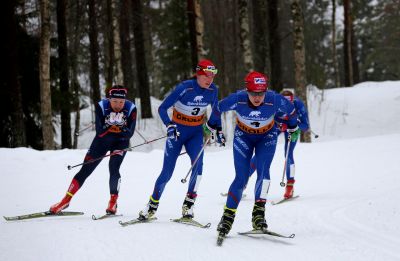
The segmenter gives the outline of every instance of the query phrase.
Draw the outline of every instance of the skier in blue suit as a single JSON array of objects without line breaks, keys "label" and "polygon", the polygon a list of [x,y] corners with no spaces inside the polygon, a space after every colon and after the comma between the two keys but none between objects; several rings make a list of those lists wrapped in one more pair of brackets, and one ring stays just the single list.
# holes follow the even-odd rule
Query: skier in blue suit
[{"label": "skier in blue suit", "polygon": [[[168,138],[166,142],[163,165],[162,171],[157,179],[151,196],[147,205],[139,214],[139,220],[145,220],[153,216],[156,212],[159,205],[159,201],[166,185],[172,176],[177,159],[184,145],[193,165],[193,163],[203,147],[203,124],[207,108],[210,104],[213,110],[217,107],[218,99],[218,88],[212,83],[217,72],[215,65],[209,60],[201,60],[196,67],[196,76],[177,85],[170,95],[163,101],[158,110],[161,118],[167,129]],[[203,159],[203,152],[193,168],[189,183],[188,189],[182,207],[182,216],[186,218],[193,218],[194,214],[193,211],[199,185],[202,177]],[[219,127],[219,143],[223,144],[225,140],[220,127],[220,119],[216,123]],[[172,120],[168,115],[167,110],[173,106],[172,115]]]},{"label": "skier in blue suit", "polygon": [[115,85],[109,91],[107,99],[103,99],[95,105],[95,109],[96,119],[95,123],[96,129],[96,135],[84,159],[84,165],[74,177],[63,199],[58,203],[51,206],[50,211],[54,213],[58,213],[69,206],[70,200],[83,185],[85,181],[91,174],[101,161],[101,160],[90,162],[91,160],[105,156],[108,151],[115,153],[110,157],[109,164],[110,177],[109,181],[109,185],[111,197],[106,212],[109,214],[115,214],[117,210],[117,202],[121,177],[119,169],[127,151],[120,151],[129,147],[129,140],[133,135],[135,130],[137,109],[134,103],[126,99],[127,90],[123,87],[119,85]]},{"label": "skier in blue suit", "polygon": [[[308,114],[306,108],[304,104],[298,97],[294,96],[293,92],[289,90],[284,90],[280,93],[294,105],[296,112],[298,116],[298,125],[299,129],[291,135],[291,139],[289,148],[288,157],[286,168],[286,173],[287,183],[284,196],[285,200],[293,197],[294,190],[295,176],[295,171],[294,150],[296,146],[301,131],[306,132],[309,128],[309,121]],[[288,137],[287,124],[288,116],[284,115],[275,119],[279,125],[281,132],[284,132],[285,137],[285,141],[284,150],[286,155],[288,143]],[[256,169],[257,161],[257,157],[254,155],[251,161],[250,168],[250,177]]]},{"label": "skier in blue suit", "polygon": [[255,202],[252,214],[252,224],[254,229],[262,229],[267,228],[265,217],[265,206],[270,183],[270,176],[269,169],[275,152],[279,130],[275,121],[276,116],[288,115],[288,129],[292,134],[297,128],[297,117],[293,105],[281,95],[267,89],[268,84],[266,76],[258,72],[251,72],[245,77],[246,90],[239,91],[230,95],[219,102],[218,109],[216,113],[212,115],[209,122],[212,123],[220,117],[220,113],[231,110],[236,112],[237,117],[233,143],[233,152],[236,176],[229,189],[228,195],[223,215],[217,229],[220,233],[224,235],[228,234],[232,226],[237,208],[241,200],[243,191],[248,181],[250,162],[253,152],[264,161],[258,161],[256,166],[258,175],[255,187]]}]

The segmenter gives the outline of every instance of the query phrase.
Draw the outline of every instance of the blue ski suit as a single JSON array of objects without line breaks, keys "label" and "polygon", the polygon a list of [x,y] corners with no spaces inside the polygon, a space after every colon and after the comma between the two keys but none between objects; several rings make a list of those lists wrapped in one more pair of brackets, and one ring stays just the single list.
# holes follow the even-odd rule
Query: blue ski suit
[{"label": "blue ski suit", "polygon": [[[129,139],[133,136],[135,128],[137,110],[135,104],[128,100],[126,100],[122,111],[118,113],[112,110],[109,99],[103,99],[95,105],[95,109],[96,119],[95,123],[96,127],[96,135],[84,159],[85,162],[101,157],[105,156],[108,151],[112,152],[125,149],[129,147]],[[120,177],[119,169],[127,151],[123,151],[110,157],[109,164],[110,177],[109,182],[110,194],[118,194],[119,191]],[[79,182],[79,187],[81,187],[85,181],[91,174],[101,161],[100,159],[96,161],[83,165],[79,172],[75,175],[74,179]],[[120,114],[123,123],[118,126],[111,125],[110,119]]]},{"label": "blue ski suit", "polygon": [[[298,118],[298,126],[301,131],[307,131],[309,128],[309,121],[308,114],[306,108],[304,104],[298,97],[294,97],[293,104],[295,108]],[[290,144],[287,163],[286,168],[286,175],[287,181],[294,181],[295,175],[295,171],[294,150],[297,143],[297,139],[296,141],[291,141]],[[286,131],[286,127],[288,124],[288,116],[284,115],[283,117],[277,117],[276,120],[280,126],[286,126],[280,129],[283,133],[284,131],[285,139],[284,152],[286,157],[286,153],[288,144],[288,134]],[[257,158],[255,154],[251,160],[250,169],[250,177],[256,169]]]},{"label": "blue ski suit", "polygon": [[[159,201],[166,185],[172,176],[177,160],[183,145],[191,160],[192,165],[203,146],[203,124],[208,104],[211,105],[213,111],[217,107],[218,99],[218,89],[213,83],[207,88],[203,88],[198,85],[196,78],[181,82],[162,103],[158,110],[161,119],[167,127],[171,122],[177,125],[177,129],[180,134],[179,139],[167,139],[165,148],[163,166],[162,170],[156,181],[153,192],[150,199],[155,202]],[[202,176],[203,160],[203,152],[192,170],[187,193],[192,198],[196,198],[199,185]],[[168,114],[168,109],[173,106],[172,117],[172,121]],[[222,123],[218,119],[219,125]]]},{"label": "blue ski suit", "polygon": [[250,161],[254,151],[257,157],[265,159],[262,161],[258,161],[256,167],[258,174],[255,189],[255,201],[266,201],[270,183],[270,176],[269,169],[275,152],[279,130],[275,121],[276,117],[288,115],[288,125],[295,127],[297,124],[297,117],[293,105],[281,95],[271,91],[267,91],[263,103],[256,107],[252,105],[248,97],[247,91],[239,91],[230,95],[219,102],[217,113],[212,115],[209,121],[213,121],[220,116],[220,113],[231,110],[235,111],[237,116],[236,125],[234,133],[233,150],[234,163],[236,175],[229,189],[226,207],[230,209],[237,209],[242,196],[243,190],[248,182]]}]

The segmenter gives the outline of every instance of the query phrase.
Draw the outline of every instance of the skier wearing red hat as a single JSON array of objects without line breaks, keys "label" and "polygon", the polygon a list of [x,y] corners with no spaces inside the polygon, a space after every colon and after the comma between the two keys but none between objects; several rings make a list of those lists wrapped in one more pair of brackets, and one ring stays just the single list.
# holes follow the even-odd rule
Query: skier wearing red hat
[{"label": "skier wearing red hat", "polygon": [[[209,60],[200,60],[196,68],[196,76],[177,85],[175,89],[167,96],[158,109],[161,119],[166,126],[168,138],[166,142],[164,157],[163,167],[161,172],[155,183],[154,188],[147,205],[139,214],[139,220],[146,220],[152,217],[156,212],[158,208],[160,199],[166,185],[172,176],[177,159],[184,145],[192,163],[195,162],[197,156],[200,155],[198,159],[193,167],[186,196],[183,203],[182,210],[182,217],[192,219],[194,216],[193,208],[197,196],[197,192],[202,175],[203,161],[203,153],[199,154],[203,146],[203,125],[208,105],[211,105],[213,111],[216,109],[218,102],[218,88],[212,83],[217,72],[215,65]],[[213,123],[208,126],[217,133],[217,142],[224,145],[225,139],[221,130],[221,122],[219,118]],[[167,110],[172,107],[172,120],[168,115]]]},{"label": "skier wearing red hat", "polygon": [[233,148],[235,169],[236,174],[235,178],[230,186],[222,218],[217,228],[221,236],[228,234],[234,221],[236,211],[241,200],[243,191],[247,183],[249,176],[250,161],[254,152],[257,157],[264,159],[263,161],[258,161],[256,166],[258,175],[255,187],[255,202],[252,214],[252,228],[261,230],[267,228],[267,224],[265,220],[265,206],[270,183],[270,176],[269,169],[274,156],[279,132],[279,128],[275,122],[275,117],[287,115],[288,117],[287,123],[289,131],[295,131],[297,128],[297,116],[292,103],[291,103],[281,95],[269,90],[268,89],[268,79],[264,74],[253,71],[248,74],[245,78],[246,90],[242,90],[232,94],[219,102],[217,111],[211,115],[210,122],[219,117],[221,113],[231,110],[235,111],[237,116],[236,125],[234,133]]}]

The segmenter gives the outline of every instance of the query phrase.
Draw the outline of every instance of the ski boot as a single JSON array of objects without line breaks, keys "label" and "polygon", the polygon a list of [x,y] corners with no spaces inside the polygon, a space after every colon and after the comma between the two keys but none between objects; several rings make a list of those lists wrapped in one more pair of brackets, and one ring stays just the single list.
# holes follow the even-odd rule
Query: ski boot
[{"label": "ski boot", "polygon": [[49,211],[54,214],[57,214],[68,207],[71,200],[75,193],[79,190],[80,186],[77,180],[73,179],[70,185],[66,194],[62,200],[58,203],[55,204],[50,207]]},{"label": "ski boot", "polygon": [[294,179],[292,180],[288,180],[287,183],[284,196],[285,199],[288,199],[293,197],[294,187],[295,180]]},{"label": "ski boot", "polygon": [[194,216],[194,205],[196,197],[196,195],[193,196],[193,194],[188,193],[183,203],[182,210],[182,217],[184,218],[188,218],[192,219]]},{"label": "ski boot", "polygon": [[150,218],[155,215],[156,212],[158,208],[159,202],[158,200],[154,200],[151,196],[150,199],[148,203],[145,208],[141,211],[139,213],[139,220],[145,220]]},{"label": "ski boot", "polygon": [[117,211],[117,203],[118,195],[116,194],[111,194],[111,197],[109,201],[108,206],[106,210],[106,213],[110,215],[115,215]]},{"label": "ski boot", "polygon": [[224,208],[224,212],[220,222],[217,227],[217,231],[224,236],[228,234],[230,231],[232,227],[232,225],[234,221],[236,210],[237,209],[230,209],[226,207]]},{"label": "ski boot", "polygon": [[265,206],[266,202],[255,202],[252,214],[252,225],[254,230],[264,230],[268,228],[268,226],[265,219]]}]

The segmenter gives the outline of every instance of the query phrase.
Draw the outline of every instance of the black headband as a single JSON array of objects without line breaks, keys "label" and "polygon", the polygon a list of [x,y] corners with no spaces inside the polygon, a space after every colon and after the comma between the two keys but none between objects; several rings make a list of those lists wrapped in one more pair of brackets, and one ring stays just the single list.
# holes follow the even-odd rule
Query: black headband
[{"label": "black headband", "polygon": [[127,89],[123,88],[120,88],[116,89],[111,89],[109,92],[109,98],[115,98],[126,99]]}]

